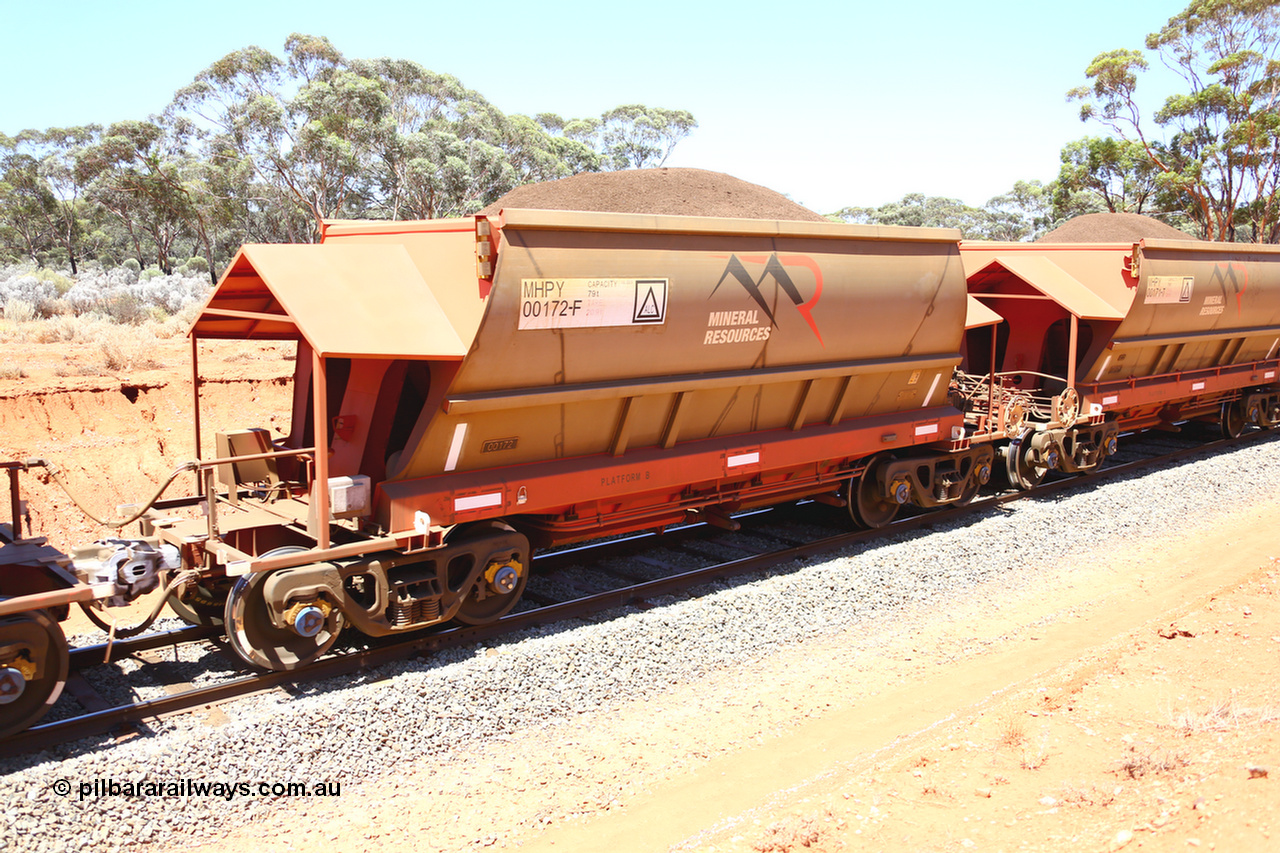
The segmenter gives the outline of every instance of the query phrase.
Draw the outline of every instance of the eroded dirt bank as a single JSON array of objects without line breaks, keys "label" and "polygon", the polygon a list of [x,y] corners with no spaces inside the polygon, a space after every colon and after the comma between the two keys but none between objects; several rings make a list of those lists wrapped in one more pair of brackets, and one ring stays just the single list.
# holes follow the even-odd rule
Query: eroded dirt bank
[{"label": "eroded dirt bank", "polygon": [[[165,367],[106,375],[62,377],[33,366],[22,379],[0,381],[0,459],[17,460],[41,456],[58,466],[76,497],[98,516],[114,515],[117,505],[145,501],[178,465],[194,457],[193,410],[189,362],[185,345],[173,342],[165,356]],[[212,449],[214,430],[264,425],[277,433],[288,430],[292,365],[275,346],[247,350],[212,346],[201,358],[203,381],[201,389],[202,442],[207,457]],[[109,532],[85,518],[59,486],[38,470],[21,475],[22,494],[29,507],[32,532],[63,548],[93,540]],[[32,345],[25,351],[0,353],[1,357],[40,365],[40,349],[59,350],[55,345]],[[186,475],[167,494],[173,496],[190,494],[195,480]],[[8,522],[7,498],[0,509]]]}]

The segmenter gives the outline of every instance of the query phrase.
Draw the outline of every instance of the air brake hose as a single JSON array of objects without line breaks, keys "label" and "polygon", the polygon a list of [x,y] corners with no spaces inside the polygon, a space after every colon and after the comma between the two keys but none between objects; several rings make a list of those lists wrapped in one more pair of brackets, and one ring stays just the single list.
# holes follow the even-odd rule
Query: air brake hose
[{"label": "air brake hose", "polygon": [[164,492],[181,474],[198,470],[199,464],[193,461],[185,462],[172,472],[149,500],[136,512],[127,518],[114,520],[98,518],[84,506],[72,492],[63,479],[59,468],[48,460],[41,458],[24,459],[23,465],[28,468],[40,467],[46,469],[50,476],[63,490],[79,510],[92,521],[105,527],[119,529],[139,519],[154,506]]},{"label": "air brake hose", "polygon": [[80,602],[81,608],[90,621],[100,629],[108,633],[106,656],[104,663],[109,662],[112,644],[116,638],[125,639],[141,633],[151,626],[176,588],[181,584],[198,577],[199,573],[193,570],[186,570],[175,575],[167,585],[151,611],[143,621],[131,627],[121,628],[115,622],[102,619],[95,611],[94,602]]}]

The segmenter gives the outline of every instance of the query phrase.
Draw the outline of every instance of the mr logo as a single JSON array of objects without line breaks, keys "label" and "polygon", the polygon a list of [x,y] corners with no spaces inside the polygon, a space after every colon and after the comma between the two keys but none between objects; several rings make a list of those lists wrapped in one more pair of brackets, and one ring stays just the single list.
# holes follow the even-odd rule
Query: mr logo
[{"label": "mr logo", "polygon": [[[825,346],[812,313],[822,294],[823,283],[821,270],[813,259],[804,255],[781,255],[773,253],[768,256],[760,255],[730,255],[723,274],[708,298],[710,299],[724,282],[731,277],[747,292],[769,319],[774,327],[778,327],[778,321],[761,289],[766,279],[772,277],[777,286],[791,300],[805,320],[820,344]],[[786,267],[804,267],[813,274],[815,285],[813,296],[806,303]],[[763,269],[757,279],[747,270],[747,265],[762,265]]]},{"label": "mr logo", "polygon": [[1242,297],[1248,286],[1248,274],[1247,267],[1237,265],[1229,262],[1225,266],[1225,271],[1222,264],[1216,262],[1211,279],[1211,284],[1217,284],[1221,287],[1224,296],[1229,295],[1228,290],[1233,291],[1236,298],[1238,316],[1242,311]]}]

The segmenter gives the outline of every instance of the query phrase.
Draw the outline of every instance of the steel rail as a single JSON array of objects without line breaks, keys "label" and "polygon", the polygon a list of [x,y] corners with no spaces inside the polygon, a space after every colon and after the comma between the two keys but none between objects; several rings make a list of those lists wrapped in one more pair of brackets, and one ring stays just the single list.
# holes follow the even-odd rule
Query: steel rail
[{"label": "steel rail", "polygon": [[223,633],[220,626],[189,626],[184,628],[145,634],[134,637],[73,648],[70,652],[70,670],[76,671],[122,659],[137,652],[182,645],[219,636]]},{"label": "steel rail", "polygon": [[[16,754],[33,752],[133,725],[287,685],[294,685],[366,671],[391,662],[508,635],[523,630],[634,604],[658,596],[681,592],[718,579],[747,574],[788,562],[898,533],[937,525],[976,511],[993,508],[1027,498],[1036,498],[1076,489],[1228,446],[1240,446],[1267,438],[1280,439],[1280,433],[1258,430],[1236,439],[1223,439],[1197,444],[1107,467],[1086,476],[1065,477],[1047,482],[1030,491],[1014,491],[974,501],[966,506],[923,512],[878,529],[846,532],[771,552],[726,561],[511,614],[488,626],[453,627],[429,633],[418,632],[399,642],[378,643],[367,649],[335,653],[295,671],[260,673],[151,700],[109,708],[68,719],[38,725],[0,742],[0,749]],[[136,638],[154,648],[172,645],[175,635],[195,637],[191,628]],[[605,548],[649,538],[643,535],[600,543]],[[547,555],[552,558],[563,552],[578,556],[593,549],[587,545]],[[72,652],[103,651],[105,643]],[[217,629],[203,628],[208,637],[218,635]],[[698,523],[680,531],[707,526]]]}]

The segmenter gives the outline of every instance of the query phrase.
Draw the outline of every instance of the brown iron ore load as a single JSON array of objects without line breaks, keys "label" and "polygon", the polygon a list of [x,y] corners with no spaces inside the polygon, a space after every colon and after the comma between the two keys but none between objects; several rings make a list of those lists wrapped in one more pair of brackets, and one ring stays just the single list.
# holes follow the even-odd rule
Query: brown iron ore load
[{"label": "brown iron ore load", "polygon": [[1039,238],[1036,243],[1135,243],[1144,239],[1181,240],[1193,240],[1192,236],[1154,218],[1134,213],[1094,213],[1075,217]]},{"label": "brown iron ore load", "polygon": [[481,211],[481,215],[494,215],[504,209],[573,210],[579,211],[807,221],[826,221],[824,217],[767,188],[718,172],[688,168],[660,168],[654,169],[579,174],[568,178],[518,187]]}]

